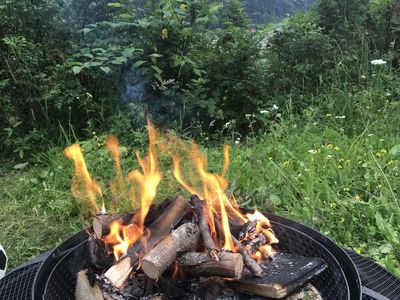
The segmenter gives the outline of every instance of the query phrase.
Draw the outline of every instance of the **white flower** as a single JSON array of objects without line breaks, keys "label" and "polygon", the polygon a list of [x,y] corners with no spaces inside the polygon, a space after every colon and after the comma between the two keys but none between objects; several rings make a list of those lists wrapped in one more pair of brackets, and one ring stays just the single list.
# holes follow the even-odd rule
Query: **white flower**
[{"label": "white flower", "polygon": [[371,63],[373,65],[383,65],[387,64],[387,62],[381,59],[375,59],[377,60],[372,60]]},{"label": "white flower", "polygon": [[270,112],[267,110],[261,110],[260,113],[263,114],[267,114]]},{"label": "white flower", "polygon": [[236,139],[235,144],[239,144],[240,142],[241,141],[237,140]]},{"label": "white flower", "polygon": [[344,119],[347,117],[343,115],[344,116],[337,116],[334,118],[339,119]]},{"label": "white flower", "polygon": [[274,104],[273,107],[274,110],[278,110],[278,106]]},{"label": "white flower", "polygon": [[387,92],[386,95],[388,97],[392,96],[391,95],[391,93]]},{"label": "white flower", "polygon": [[366,76],[364,75],[359,76],[362,78],[360,79],[366,79]]},{"label": "white flower", "polygon": [[228,122],[224,124],[224,128],[228,128],[231,124],[231,121],[228,121]]},{"label": "white flower", "polygon": [[312,154],[316,154],[318,152],[316,150],[310,149],[312,150],[308,150],[308,153]]}]

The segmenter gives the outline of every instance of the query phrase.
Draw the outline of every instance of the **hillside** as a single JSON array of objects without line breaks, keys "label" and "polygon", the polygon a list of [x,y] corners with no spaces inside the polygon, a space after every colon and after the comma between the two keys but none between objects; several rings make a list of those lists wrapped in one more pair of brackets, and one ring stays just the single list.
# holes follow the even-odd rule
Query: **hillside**
[{"label": "hillside", "polygon": [[254,23],[258,24],[262,24],[274,21],[278,21],[290,15],[294,15],[297,10],[304,11],[312,5],[316,0],[245,0],[245,7],[248,14]]}]

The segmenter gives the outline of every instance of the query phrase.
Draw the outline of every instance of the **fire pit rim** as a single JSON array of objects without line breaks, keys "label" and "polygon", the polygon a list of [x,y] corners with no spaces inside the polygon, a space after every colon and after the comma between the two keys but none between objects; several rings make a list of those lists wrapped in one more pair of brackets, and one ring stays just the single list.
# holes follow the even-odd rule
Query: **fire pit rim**
[{"label": "fire pit rim", "polygon": [[[279,223],[279,224],[306,235],[318,243],[331,253],[341,268],[349,291],[349,299],[361,299],[361,280],[358,272],[353,262],[345,251],[338,246],[334,241],[317,231],[301,223],[270,213],[261,210],[259,211],[269,218],[272,223]],[[63,257],[87,240],[87,231],[92,232],[92,226],[83,229],[66,240],[59,246],[51,252],[51,253],[41,265],[35,277],[32,292],[32,299],[42,299],[47,285],[47,280],[54,269]],[[255,210],[246,208],[240,208],[245,213],[251,213]]]}]

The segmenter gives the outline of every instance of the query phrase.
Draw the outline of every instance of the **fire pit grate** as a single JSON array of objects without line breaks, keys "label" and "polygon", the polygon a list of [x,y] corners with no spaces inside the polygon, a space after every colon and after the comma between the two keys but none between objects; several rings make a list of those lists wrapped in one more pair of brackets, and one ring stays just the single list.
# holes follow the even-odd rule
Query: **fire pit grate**
[{"label": "fire pit grate", "polygon": [[8,274],[5,278],[0,281],[0,299],[5,300],[23,300],[30,299],[32,294],[33,285],[36,273],[40,267],[41,262],[37,262],[28,265],[24,267],[21,267]]}]

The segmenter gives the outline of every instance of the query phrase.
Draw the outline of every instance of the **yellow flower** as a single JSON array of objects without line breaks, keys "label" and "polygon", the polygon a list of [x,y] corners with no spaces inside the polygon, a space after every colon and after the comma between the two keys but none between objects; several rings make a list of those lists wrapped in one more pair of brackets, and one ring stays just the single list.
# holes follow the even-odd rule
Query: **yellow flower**
[{"label": "yellow flower", "polygon": [[268,156],[268,160],[272,161],[271,160],[273,159],[271,155],[269,158]]},{"label": "yellow flower", "polygon": [[328,118],[332,117],[332,114],[328,113],[324,116],[326,116],[326,118]]},{"label": "yellow flower", "polygon": [[341,150],[340,149],[340,147],[336,146],[333,148],[337,151]]},{"label": "yellow flower", "polygon": [[346,187],[344,188],[343,189],[344,192],[349,192],[350,190],[350,188]]},{"label": "yellow flower", "polygon": [[283,166],[286,167],[289,165],[289,160],[283,162]]},{"label": "yellow flower", "polygon": [[342,169],[342,166],[340,165],[338,165],[338,169]]},{"label": "yellow flower", "polygon": [[394,162],[395,161],[391,160],[388,162],[388,165],[392,165]]},{"label": "yellow flower", "polygon": [[326,148],[329,149],[333,149],[334,145],[333,147],[333,144],[329,143],[330,144],[327,144]]},{"label": "yellow flower", "polygon": [[356,250],[355,248],[355,252],[358,254],[361,254],[361,250],[362,249],[358,248]]},{"label": "yellow flower", "polygon": [[188,5],[184,3],[183,2],[180,6],[180,9],[183,10],[187,10],[188,9]]},{"label": "yellow flower", "polygon": [[347,159],[345,162],[345,164],[350,164],[351,160]]},{"label": "yellow flower", "polygon": [[355,194],[353,198],[358,201],[362,200],[361,199],[361,198],[357,193],[356,196]]},{"label": "yellow flower", "polygon": [[169,29],[166,28],[162,29],[162,39],[164,39],[164,40],[168,38],[168,30]]}]

